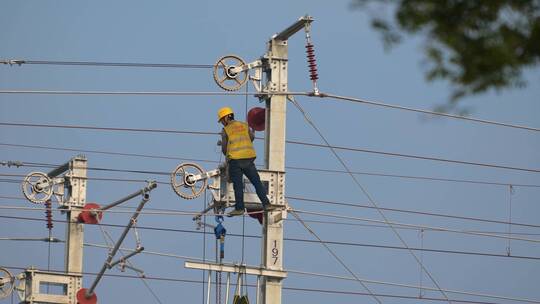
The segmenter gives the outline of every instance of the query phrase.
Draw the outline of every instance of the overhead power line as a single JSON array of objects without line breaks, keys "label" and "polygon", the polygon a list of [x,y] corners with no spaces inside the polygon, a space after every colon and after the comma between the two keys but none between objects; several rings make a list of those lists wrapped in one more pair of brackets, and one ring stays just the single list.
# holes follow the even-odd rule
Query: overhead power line
[{"label": "overhead power line", "polygon": [[[160,159],[187,161],[214,163],[219,163],[219,161],[204,159],[200,159],[172,156],[130,153],[110,151],[97,150],[77,148],[71,148],[35,145],[31,145],[4,143],[0,143],[0,146],[35,149],[76,152],[79,153],[87,153],[108,155]],[[453,179],[437,177],[407,175],[378,173],[380,172],[350,171],[354,174],[361,175],[387,177],[404,179],[423,180],[446,182],[464,183],[488,185],[522,187],[529,187],[540,188],[540,185],[509,182],[501,182],[477,180],[465,179]],[[286,166],[287,169],[303,171],[307,171],[331,173],[348,174],[348,172],[343,170],[290,166]],[[9,163],[5,162],[1,165],[8,164]],[[164,174],[167,172],[161,172]]]},{"label": "overhead power line", "polygon": [[0,90],[0,94],[29,94],[52,95],[140,95],[173,96],[211,96],[230,95],[234,96],[255,95],[277,95],[300,96],[307,96],[321,98],[330,98],[338,100],[343,100],[371,105],[376,106],[401,110],[409,111],[461,120],[470,121],[478,123],[486,124],[538,132],[540,129],[532,127],[500,122],[462,116],[439,112],[413,108],[379,102],[365,100],[359,98],[349,97],[326,93],[321,93],[316,95],[312,92],[222,92],[170,91],[88,91],[74,90],[70,91],[56,90]]},{"label": "overhead power line", "polygon": [[[421,259],[418,258],[414,251],[410,250],[409,246],[392,224],[388,220],[384,213],[379,207],[365,187],[360,183],[344,161],[332,146],[331,147],[329,142],[311,118],[298,102],[293,98],[289,97],[290,100],[302,114],[305,120],[315,131],[323,141],[353,180],[356,185],[367,198],[383,219],[385,224],[387,224],[405,248],[408,248],[408,251],[415,260],[422,270],[429,278],[446,300],[451,304],[450,300],[445,291],[443,291],[439,283],[431,273],[425,266]],[[293,214],[302,224],[305,228],[315,235],[313,231],[301,220],[298,214],[296,214],[295,210],[290,210]],[[328,245],[324,243],[317,235],[316,238],[328,249]]]},{"label": "overhead power line", "polygon": [[[531,303],[540,303],[540,301],[532,299],[508,297],[499,295],[495,295],[458,290],[451,290],[445,289],[444,291],[449,293],[490,298],[524,302]],[[417,289],[421,289],[437,291],[437,289],[424,286],[419,286],[374,280],[371,280],[362,278],[363,282],[372,284]],[[301,271],[301,270],[288,269],[287,272],[306,276],[308,276],[337,279],[341,280],[356,281],[356,279],[351,277],[346,277],[326,274]],[[204,260],[199,258],[184,256],[173,254],[145,250],[141,254],[167,257],[184,260]],[[110,246],[89,243],[85,243],[84,246],[106,249],[110,249]],[[133,252],[133,249],[125,248],[120,248],[127,252]]]},{"label": "overhead power line", "polygon": [[146,63],[124,62],[108,62],[86,61],[63,61],[41,60],[31,60],[13,59],[8,60],[0,60],[0,63],[11,65],[48,65],[71,66],[91,66],[114,67],[138,67],[165,68],[183,68],[198,69],[196,68],[204,69],[213,68],[213,65],[203,64],[189,64],[167,63]]},{"label": "overhead power line", "polygon": [[[353,291],[333,290],[328,289],[306,288],[294,287],[288,286],[283,288],[284,290],[304,292],[348,295],[361,296],[370,296],[369,293]],[[381,293],[374,296],[385,298],[396,298],[427,301],[448,301],[447,299],[422,296],[416,296],[393,294],[385,294]],[[159,276],[155,276],[147,275],[144,279],[156,281],[164,281],[181,283],[204,284],[208,283],[204,280],[197,280],[178,278],[174,278]],[[492,302],[468,300],[456,299],[450,299],[451,302],[459,303],[478,304],[502,304],[497,302]],[[121,278],[140,279],[140,277],[135,275],[113,274],[108,273],[103,275],[104,277]],[[1,265],[4,267],[10,269],[20,270],[24,271],[28,268],[10,265]],[[93,276],[95,276],[99,273],[87,272],[76,273],[72,272],[71,274],[79,274]],[[258,286],[254,284],[244,284],[251,288],[255,288]],[[56,272],[65,273],[59,270],[52,270],[52,272]],[[217,283],[212,282],[212,286]],[[222,283],[223,286],[226,283]]]},{"label": "overhead power line", "polygon": [[130,128],[104,127],[91,126],[71,125],[64,125],[42,124],[16,123],[8,123],[0,122],[0,125],[6,126],[27,127],[55,128],[70,129],[84,129],[88,130],[109,131],[135,132],[165,133],[178,134],[206,135],[219,135],[219,132],[197,131],[178,130],[156,129]]},{"label": "overhead power line", "polygon": [[[482,218],[470,217],[447,214],[420,211],[416,210],[412,210],[393,208],[379,207],[379,209],[387,211],[422,215],[440,217],[457,219],[464,220],[483,222],[500,224],[521,226],[525,227],[540,228],[540,225],[537,225],[525,223],[503,221],[486,219]],[[287,196],[286,198],[295,200],[318,203],[344,206],[362,208],[371,209],[375,209],[375,207],[367,205],[363,205],[351,203],[347,203],[328,200],[322,200],[310,198],[291,196]]]},{"label": "overhead power line", "polygon": [[210,91],[88,91],[74,90],[70,91],[52,90],[0,90],[0,94],[21,94],[44,95],[132,95],[155,96],[224,96],[228,95],[232,96],[259,95],[305,95],[308,93],[297,93],[293,92],[283,93],[250,92]]},{"label": "overhead power line", "polygon": [[[435,227],[405,223],[387,222],[393,225],[398,226],[421,229],[425,230],[440,231],[462,234],[503,239],[509,239],[529,242],[540,243],[540,240],[536,239],[531,239],[519,237],[510,237],[512,236],[481,232],[462,230],[451,229],[442,227]],[[300,213],[326,217],[338,218],[343,219],[367,222],[376,223],[387,223],[382,221],[368,218],[363,218],[348,216],[325,213],[307,211],[303,210],[290,210]],[[201,213],[190,211],[166,210],[159,210],[153,211],[148,210],[146,211],[141,211],[140,214],[155,215],[168,215],[191,216],[199,215]],[[46,210],[45,208],[33,207],[11,206],[0,206],[0,209],[9,210],[15,210],[38,211]],[[114,210],[106,210],[101,212],[112,213],[132,213],[131,210],[118,209]],[[61,209],[56,211],[61,212]]]},{"label": "overhead power line", "polygon": [[[374,228],[390,228],[386,225],[358,223],[339,221],[317,220],[304,220],[304,222],[309,223],[321,224],[336,225],[352,226]],[[471,232],[495,234],[504,235],[504,236],[511,235],[540,236],[540,233],[517,232],[499,231],[471,230],[466,230],[466,232]],[[150,211],[159,211],[168,212],[172,214],[181,215],[192,215],[178,210],[158,208],[145,208],[145,210]],[[437,232],[444,232],[446,231],[434,230],[425,228],[403,227],[396,227],[397,229],[406,230],[424,231]],[[28,201],[25,197],[5,196],[0,195],[0,199],[23,201],[27,202]],[[41,211],[46,209],[44,208],[37,208],[26,208],[20,210],[27,210],[34,211],[38,210]],[[132,182],[148,182],[145,180],[135,180]],[[119,207],[132,210],[135,207]],[[5,208],[10,206],[0,205],[0,208]],[[285,219],[288,221],[297,221],[294,219]],[[122,179],[109,179],[115,181],[119,181]],[[18,207],[14,209],[19,209],[22,207]],[[508,224],[514,224],[512,221],[512,223],[508,222]],[[106,180],[104,179],[98,179],[101,180]]]},{"label": "overhead power line", "polygon": [[360,152],[390,156],[407,158],[443,162],[477,166],[504,169],[529,172],[540,173],[540,169],[523,168],[501,165],[485,163],[449,159],[436,157],[417,155],[406,154],[393,152],[380,151],[367,149],[338,146],[331,145],[310,143],[297,141],[288,140],[287,143],[310,146],[315,147],[328,148],[345,151]]},{"label": "overhead power line", "polygon": [[[333,241],[329,240],[322,240],[328,244],[355,247],[376,248],[381,249],[404,250],[411,250],[421,252],[425,252],[449,254],[502,258],[530,260],[535,260],[540,261],[540,257],[515,255],[501,254],[489,252],[468,251],[452,250],[423,248],[395,246],[375,244],[352,242]],[[143,230],[169,232],[179,233],[215,235],[212,232],[207,232],[191,230],[145,226],[137,226],[137,229]],[[42,218],[36,218],[16,216],[12,216],[0,215],[0,218],[43,222],[48,220]],[[320,243],[316,240],[312,240],[299,238],[293,238],[289,237],[283,239],[287,241],[306,243]],[[227,236],[251,238],[260,239],[261,237],[257,235],[227,233]],[[100,223],[98,224],[106,227],[125,228],[125,225]],[[62,223],[66,223],[68,221],[53,219],[53,222]]]},{"label": "overhead power line", "polygon": [[[450,218],[454,219],[490,223],[535,228],[540,228],[540,225],[511,221],[513,222],[482,218],[463,216],[448,214],[404,209],[396,208],[378,207],[382,210],[403,213],[437,217]],[[375,207],[373,206],[355,203],[351,203],[329,200],[325,200],[306,197],[296,196],[285,196],[286,199],[293,200],[315,203],[325,204],[368,209],[375,209]],[[148,180],[142,179],[110,178],[96,177],[87,177],[88,180],[107,181],[130,182],[137,182],[144,183]],[[0,176],[15,177],[24,177],[27,175],[17,174],[10,174],[0,173]],[[21,181],[13,179],[4,179],[8,182],[21,182]],[[167,181],[155,181],[159,184],[171,184]],[[21,197],[22,198],[10,198],[15,199],[27,200]],[[136,171],[134,170],[125,170],[121,172],[132,171]],[[0,196],[0,198],[5,198],[7,197]],[[163,172],[164,175],[169,173]],[[92,170],[92,167],[87,169]],[[106,168],[99,168],[104,170]]]},{"label": "overhead power line", "polygon": [[[307,146],[340,150],[345,151],[359,152],[397,157],[416,159],[433,161],[485,167],[529,172],[540,173],[540,169],[523,168],[510,166],[486,163],[448,159],[444,158],[428,156],[407,154],[394,152],[380,151],[369,149],[348,147],[313,143],[291,140],[286,140],[286,143],[291,144]],[[12,123],[0,122],[0,125],[22,127],[38,127],[55,128],[78,129],[108,131],[118,131],[141,132],[189,134],[202,135],[217,135],[220,134],[216,132],[198,131],[170,130],[160,129],[147,129],[125,128],[101,127],[90,126],[70,125],[35,124],[21,123]]]},{"label": "overhead power line", "polygon": [[445,113],[414,108],[390,104],[379,102],[371,101],[363,99],[332,94],[326,93],[320,93],[319,95],[311,94],[307,96],[316,97],[329,98],[348,101],[376,106],[389,108],[408,111],[450,118],[471,121],[479,123],[501,126],[506,127],[526,130],[533,131],[540,131],[540,129],[532,127],[499,122],[475,118],[456,115]]},{"label": "overhead power line", "polygon": [[434,227],[430,226],[409,224],[405,223],[393,222],[386,220],[383,221],[366,218],[361,218],[357,217],[334,214],[301,210],[294,209],[294,212],[312,215],[327,217],[362,221],[376,223],[385,223],[389,225],[397,226],[412,227],[422,229],[436,230],[450,232],[454,233],[471,235],[507,239],[511,239],[523,241],[527,242],[540,243],[540,240],[536,239],[532,239],[517,237],[513,237],[503,236],[496,234],[483,233],[452,229],[441,227]]},{"label": "overhead power line", "polygon": [[[444,290],[449,293],[489,298],[534,303],[540,303],[540,301],[531,299],[507,297],[499,295],[495,295],[458,290],[448,290]],[[422,289],[436,291],[436,289],[424,286],[419,286],[401,283],[397,283],[366,279],[362,278],[362,280],[366,283],[414,289]],[[306,276],[318,277],[342,280],[357,280],[354,278],[321,273],[308,272],[300,270],[288,269],[288,273],[296,274]],[[198,260],[202,261],[203,259],[195,257],[174,254],[168,253],[145,250],[140,253],[146,255],[157,256],[185,260]],[[55,238],[0,238],[0,240],[19,241],[40,241],[61,243],[66,242]],[[110,245],[106,245],[91,243],[84,243],[85,248],[86,247],[106,249],[110,249]],[[134,252],[134,250],[130,248],[125,248],[121,247],[120,250],[127,252]]]}]

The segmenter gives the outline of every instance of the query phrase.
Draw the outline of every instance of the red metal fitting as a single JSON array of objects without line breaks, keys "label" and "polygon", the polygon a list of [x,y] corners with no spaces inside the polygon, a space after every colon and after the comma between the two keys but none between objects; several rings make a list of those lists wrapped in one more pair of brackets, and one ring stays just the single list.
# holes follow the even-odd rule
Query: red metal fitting
[{"label": "red metal fitting", "polygon": [[100,205],[96,203],[88,203],[83,207],[83,211],[79,214],[78,218],[80,222],[87,224],[98,224],[101,220],[103,216],[103,214],[100,210]]},{"label": "red metal fitting", "polygon": [[85,288],[80,288],[76,295],[77,300],[77,304],[96,304],[97,302],[97,297],[95,293],[94,293],[89,297],[87,299],[86,294],[87,289]]}]

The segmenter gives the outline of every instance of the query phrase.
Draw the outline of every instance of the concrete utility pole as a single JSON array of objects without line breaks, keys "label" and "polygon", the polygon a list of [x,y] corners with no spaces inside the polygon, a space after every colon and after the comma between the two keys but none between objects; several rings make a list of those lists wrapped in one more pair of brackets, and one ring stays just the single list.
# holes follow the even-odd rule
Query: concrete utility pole
[{"label": "concrete utility pole", "polygon": [[[234,264],[232,265],[187,261],[184,267],[189,268],[228,273],[227,280],[227,299],[228,295],[230,273],[243,273],[257,276],[257,296],[256,303],[269,304],[280,304],[282,297],[282,280],[288,275],[283,268],[283,226],[288,207],[285,198],[285,165],[286,111],[288,84],[288,38],[303,29],[307,29],[313,20],[310,16],[304,16],[283,31],[275,35],[269,40],[266,54],[254,62],[247,64],[237,56],[231,55],[220,58],[214,67],[214,78],[219,86],[226,90],[237,90],[249,79],[254,81],[255,88],[259,91],[259,98],[265,101],[265,169],[259,171],[263,183],[267,184],[270,203],[278,208],[265,214],[262,224],[261,261],[260,267]],[[185,163],[178,166],[171,176],[172,187],[179,196],[189,199],[199,196],[208,185],[208,179],[215,178],[214,184],[210,187],[214,202],[193,219],[197,220],[204,214],[212,209],[217,210],[234,205],[234,196],[231,184],[227,180],[226,173],[220,169],[204,172],[198,165]],[[244,200],[248,210],[259,210],[263,207],[254,193],[245,193]],[[262,84],[262,71],[266,76],[266,82]],[[255,76],[249,76],[249,70],[255,70]],[[196,183],[203,183],[198,188]],[[209,274],[209,289],[211,287]]]},{"label": "concrete utility pole", "polygon": [[[17,277],[21,280],[20,285],[15,287],[23,303],[31,304],[36,303],[73,304],[77,303],[76,294],[81,287],[82,281],[83,257],[84,225],[79,222],[79,216],[86,202],[87,180],[87,159],[83,156],[78,156],[63,165],[58,167],[47,173],[33,172],[26,176],[22,186],[25,197],[33,203],[43,203],[48,200],[54,195],[57,199],[61,209],[65,210],[67,219],[65,254],[65,273],[43,271],[31,267]],[[43,287],[50,285],[59,287],[63,290],[62,294],[56,294],[42,293]]]},{"label": "concrete utility pole", "polygon": [[[270,95],[266,102],[266,116],[265,153],[266,166],[268,170],[281,173],[279,177],[279,196],[285,197],[285,183],[284,179],[285,167],[286,114],[286,95]],[[286,93],[288,89],[288,38],[305,27],[305,23],[309,23],[313,20],[308,17],[303,17],[280,33],[273,36],[268,43],[268,49],[263,59],[267,61],[268,67],[266,71],[267,81],[266,87],[269,93]],[[263,223],[262,240],[262,265],[267,269],[283,271],[283,228],[282,211],[274,211],[268,213]],[[282,278],[266,276],[263,280],[262,297],[264,304],[281,303],[282,291]]]}]

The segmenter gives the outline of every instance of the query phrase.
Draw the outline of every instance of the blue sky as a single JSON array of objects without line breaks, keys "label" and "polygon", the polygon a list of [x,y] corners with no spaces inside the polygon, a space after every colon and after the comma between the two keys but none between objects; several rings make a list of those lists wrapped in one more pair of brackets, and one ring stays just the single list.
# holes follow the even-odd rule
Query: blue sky
[{"label": "blue sky", "polygon": [[[451,92],[446,82],[425,83],[421,37],[411,37],[391,52],[384,52],[380,37],[371,30],[367,13],[350,9],[350,1],[206,1],[187,2],[175,1],[6,1],[0,11],[0,59],[211,64],[223,55],[235,54],[251,62],[265,53],[267,39],[305,14],[313,15],[312,38],[316,47],[321,91],[428,110],[446,101]],[[536,132],[444,118],[428,117],[408,112],[334,100],[297,98],[332,145],[534,169],[540,168],[540,138]],[[243,96],[107,96],[0,94],[0,122],[182,130],[219,132],[220,127],[215,121],[216,111],[226,104],[243,116],[247,102]],[[358,180],[381,207],[508,221],[510,198],[512,202],[512,222],[540,225],[539,187],[514,186],[513,196],[505,186],[358,175]],[[17,66],[1,65],[0,70],[0,90],[163,91],[219,91],[209,69],[185,69],[27,65]],[[185,135],[0,126],[0,143],[19,144],[203,159],[220,161],[216,136]],[[540,300],[538,286],[540,267],[537,260],[422,252],[416,252],[442,288]],[[338,151],[351,170],[376,173],[540,185],[539,173],[401,158],[347,151]],[[369,247],[329,245],[360,278],[413,285],[433,286],[426,275],[421,276],[418,264],[407,251]],[[523,73],[529,84],[525,89],[489,93],[464,99],[462,104],[472,108],[473,117],[540,128],[540,73],[537,67]],[[287,192],[289,196],[367,205],[369,201],[347,174],[287,170]],[[425,230],[422,241],[418,230],[398,230],[409,246],[505,255],[509,240]],[[146,250],[214,260],[214,237],[200,234],[139,230]],[[350,276],[320,244],[285,241],[285,269]],[[402,246],[388,227],[309,223],[324,240],[391,246]],[[139,279],[104,278],[96,290],[101,303],[157,303]],[[46,243],[1,241],[0,265],[46,269],[48,247]],[[390,221],[468,231],[507,232],[508,225],[408,214],[385,211]],[[180,161],[85,153],[91,167],[171,172]],[[132,260],[137,267],[144,269],[148,276],[201,280],[202,272],[183,268],[183,260],[142,254]],[[286,145],[287,166],[344,170],[329,150],[296,145]],[[302,32],[289,40],[289,90],[311,91],[304,51],[304,38]],[[1,146],[0,160],[61,164],[77,154],[73,152]],[[202,284],[156,281],[147,281],[163,303],[202,301]],[[141,188],[144,183],[89,180],[88,200],[105,204]],[[304,276],[290,273],[283,286],[365,292],[358,282]],[[202,210],[205,198],[187,201],[176,196],[168,185],[160,183],[147,207],[192,211]],[[284,290],[284,303],[375,302],[372,297]],[[289,199],[294,209],[380,220],[379,214],[373,210]],[[45,223],[4,218],[0,219],[0,237],[46,237]],[[323,143],[292,103],[288,105],[287,134],[288,140]],[[195,230],[190,216],[147,215],[140,216],[140,226]],[[84,271],[97,272],[105,260],[107,250],[86,247]],[[89,177],[167,181],[167,176],[91,171]],[[511,255],[540,257],[539,243],[511,240]],[[260,240],[245,238],[245,260],[254,266],[260,263]],[[226,242],[226,261],[241,261],[241,238],[230,236]],[[285,237],[311,239],[311,235],[295,221],[286,221]],[[421,291],[370,284],[373,292],[417,296]],[[63,269],[63,245],[51,244],[51,269]],[[23,197],[18,183],[0,182],[1,197]],[[3,209],[1,215],[43,218],[43,211]],[[104,244],[99,227],[86,227],[85,242]],[[512,226],[513,232],[534,234],[514,236],[539,240],[539,228]],[[229,234],[242,234],[242,220],[237,218],[224,220]],[[24,200],[1,198],[0,206],[38,207]],[[127,214],[107,214],[103,223],[122,224],[129,220]],[[0,173],[24,175],[36,169],[0,167]],[[259,224],[246,218],[245,233],[260,236]],[[364,222],[302,215],[303,219],[368,224]],[[450,295],[454,298],[509,303],[513,301]],[[52,234],[64,239],[64,224],[56,223]],[[414,303],[418,300],[382,298],[383,303]],[[260,105],[257,99],[248,97],[248,108]],[[116,239],[122,230],[105,227]],[[215,168],[215,163],[198,163],[208,170]],[[441,297],[440,293],[427,291],[426,296]],[[85,277],[83,285],[88,286],[94,277]],[[135,246],[130,236],[124,246]],[[262,157],[261,141],[256,144]],[[63,215],[55,213],[55,219],[63,219]]]}]

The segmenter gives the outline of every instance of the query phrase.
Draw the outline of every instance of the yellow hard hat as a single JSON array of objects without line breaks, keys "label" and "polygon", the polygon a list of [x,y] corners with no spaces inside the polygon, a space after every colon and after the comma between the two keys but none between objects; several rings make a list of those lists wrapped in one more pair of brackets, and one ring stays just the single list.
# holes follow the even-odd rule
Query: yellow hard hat
[{"label": "yellow hard hat", "polygon": [[233,110],[229,107],[222,107],[218,112],[218,122],[223,118],[228,115],[230,114],[234,114]]}]

